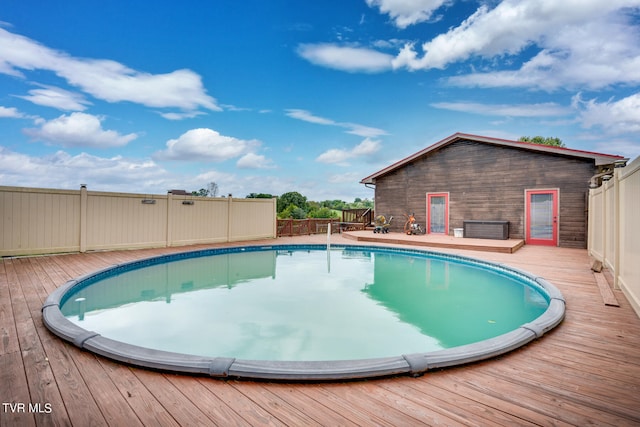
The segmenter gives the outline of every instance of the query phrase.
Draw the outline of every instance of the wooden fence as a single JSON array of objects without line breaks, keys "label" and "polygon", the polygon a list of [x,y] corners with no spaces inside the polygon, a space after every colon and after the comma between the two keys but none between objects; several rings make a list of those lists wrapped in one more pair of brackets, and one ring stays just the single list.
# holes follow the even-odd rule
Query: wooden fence
[{"label": "wooden fence", "polygon": [[589,254],[600,261],[610,270],[614,278],[614,286],[624,292],[636,312],[640,317],[640,218],[638,214],[640,210],[640,156],[624,168],[616,168],[602,185],[598,188],[589,190]]},{"label": "wooden fence", "polygon": [[90,191],[83,185],[80,190],[59,190],[0,186],[0,256],[6,256],[116,249],[175,246],[192,244],[252,240],[276,237],[276,199],[253,199],[209,198],[174,194],[158,195],[98,192]]},{"label": "wooden fence", "polygon": [[331,224],[331,233],[340,233],[340,221],[336,219],[310,218],[304,219],[293,219],[277,219],[277,236],[294,236],[327,233],[328,224]]},{"label": "wooden fence", "polygon": [[374,215],[374,211],[370,208],[364,209],[348,209],[342,211],[342,223],[361,223],[365,227],[369,226],[373,223]]}]

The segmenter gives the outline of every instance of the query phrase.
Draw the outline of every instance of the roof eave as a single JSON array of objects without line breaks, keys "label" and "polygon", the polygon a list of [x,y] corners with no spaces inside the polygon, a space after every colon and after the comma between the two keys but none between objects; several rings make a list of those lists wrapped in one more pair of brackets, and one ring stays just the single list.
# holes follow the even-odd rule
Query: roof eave
[{"label": "roof eave", "polygon": [[454,134],[384,168],[362,179],[359,183],[366,184],[375,184],[375,179],[381,176],[385,175],[426,154],[458,140],[464,139],[482,142],[490,144],[510,147],[548,153],[580,158],[593,159],[596,166],[608,165],[613,163],[618,160],[627,160],[623,156],[602,154],[598,153],[552,146],[501,139],[461,133]]}]

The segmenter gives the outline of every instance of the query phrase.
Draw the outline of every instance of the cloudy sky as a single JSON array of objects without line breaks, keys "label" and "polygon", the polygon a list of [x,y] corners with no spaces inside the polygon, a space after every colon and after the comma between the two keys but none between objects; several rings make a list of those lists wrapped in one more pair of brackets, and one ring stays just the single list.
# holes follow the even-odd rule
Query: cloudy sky
[{"label": "cloudy sky", "polygon": [[169,189],[198,190],[216,181],[221,193],[242,197],[253,192],[278,194],[297,190],[312,200],[370,198],[374,193],[357,182],[362,178],[457,131],[509,139],[536,135],[560,137],[568,147],[636,158],[640,153],[640,0],[342,0],[134,1],[111,0],[107,2],[6,0],[0,9],[0,185],[76,189],[84,182],[90,190],[164,194]]}]

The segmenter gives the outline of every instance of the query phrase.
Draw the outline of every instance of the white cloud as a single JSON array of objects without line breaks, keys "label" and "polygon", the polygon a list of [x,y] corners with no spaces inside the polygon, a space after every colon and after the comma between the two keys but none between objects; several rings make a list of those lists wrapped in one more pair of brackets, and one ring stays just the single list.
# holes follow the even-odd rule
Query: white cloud
[{"label": "white cloud", "polygon": [[237,197],[243,197],[251,192],[267,192],[266,181],[271,188],[276,182],[281,194],[291,188],[296,182],[281,182],[280,178],[272,177],[267,180],[253,176],[241,177],[234,174],[213,170],[191,175],[185,175],[167,171],[151,159],[134,159],[117,156],[108,158],[96,156],[85,153],[74,155],[61,151],[41,157],[28,155],[12,151],[0,145],[0,181],[5,185],[52,188],[78,189],[81,183],[87,184],[89,189],[100,191],[113,191],[133,193],[164,194],[171,189],[183,189],[191,191],[206,187],[209,182],[218,183],[220,196],[232,193]]},{"label": "white cloud", "polygon": [[538,53],[522,65],[520,69],[468,74],[448,78],[449,83],[461,86],[497,87],[536,87],[547,90],[582,85],[594,89],[617,83],[640,83],[640,32],[637,25],[632,23],[633,18],[625,15],[629,7],[640,7],[640,0],[615,0],[604,2],[597,0],[575,0],[558,2],[554,0],[505,0],[491,10],[485,4],[459,26],[421,45],[421,55],[413,44],[407,44],[393,61],[394,68],[405,68],[412,70],[442,69],[453,63],[459,62],[475,57],[499,59],[509,55],[516,55],[535,44],[539,49]]},{"label": "white cloud", "polygon": [[548,36],[569,27],[573,30],[593,20],[626,6],[638,5],[638,0],[614,0],[604,3],[600,0],[570,0],[559,2],[555,0],[505,0],[493,9],[483,5],[460,25],[422,45],[424,55],[419,59],[412,45],[406,46],[394,62],[394,66],[416,69],[442,68],[451,63],[466,59],[473,55],[488,57],[507,54],[516,54],[532,43],[544,42]]},{"label": "white cloud", "polygon": [[28,96],[17,96],[38,105],[45,106],[67,111],[84,111],[91,103],[86,100],[83,95],[52,86],[41,85],[40,89],[31,89]]},{"label": "white cloud", "polygon": [[381,147],[380,141],[370,139],[366,138],[359,144],[351,150],[351,155],[354,157],[371,155],[379,151]]},{"label": "white cloud", "polygon": [[263,155],[259,155],[252,152],[249,152],[239,159],[236,164],[238,168],[243,169],[271,169],[275,167],[270,159],[268,159]]},{"label": "white cloud", "polygon": [[308,122],[317,124],[328,125],[336,125],[336,122],[332,120],[317,116],[313,114],[308,111],[299,109],[287,109],[285,114],[289,117]]},{"label": "white cloud", "polygon": [[352,134],[363,137],[376,137],[386,135],[388,135],[388,133],[382,129],[371,127],[366,126],[353,123],[341,123],[337,125],[347,128],[347,133]]},{"label": "white cloud", "polygon": [[607,138],[607,140],[596,144],[594,151],[602,153],[605,153],[617,155],[621,155],[628,158],[632,161],[640,156],[640,145],[637,141],[617,138]]},{"label": "white cloud", "polygon": [[184,69],[162,74],[152,74],[131,69],[122,64],[111,60],[75,58],[63,52],[48,48],[26,37],[14,34],[0,28],[0,73],[24,78],[23,71],[48,70],[63,78],[71,85],[77,87],[96,98],[111,102],[129,101],[157,108],[178,108],[189,111],[201,108],[217,111],[221,109],[213,98],[206,93],[200,76],[191,70]]},{"label": "white cloud", "polygon": [[469,74],[450,78],[449,83],[460,86],[495,87],[534,87],[546,90],[581,87],[592,89],[601,89],[618,83],[631,84],[640,84],[640,32],[637,27],[627,24],[614,16],[590,21],[578,26],[569,26],[554,34],[548,34],[544,41],[540,43],[543,48],[540,52],[516,70]]},{"label": "white cloud", "polygon": [[632,134],[636,134],[640,133],[640,93],[637,93],[617,101],[611,100],[599,103],[594,99],[586,101],[582,100],[580,94],[576,95],[573,100],[573,104],[579,110],[579,118],[583,127],[589,129],[593,127],[601,127],[608,135],[618,135],[627,133]]},{"label": "white cloud", "polygon": [[39,187],[77,189],[81,183],[87,184],[91,187],[105,191],[152,192],[158,191],[165,192],[176,184],[166,171],[150,160],[143,160],[127,159],[120,156],[105,158],[83,153],[73,156],[63,151],[59,151],[51,155],[37,157],[15,152],[0,146],[0,180],[5,185],[13,185],[25,187]]},{"label": "white cloud", "polygon": [[350,156],[350,152],[346,150],[342,149],[329,149],[317,157],[316,161],[323,163],[333,163],[337,164],[348,165],[346,161]]},{"label": "white cloud", "polygon": [[0,106],[0,118],[24,118],[25,116],[24,114],[19,111],[14,107],[8,107]]},{"label": "white cloud", "polygon": [[[585,88],[597,90],[619,84],[640,84],[640,27],[635,14],[640,6],[640,0],[565,0],[504,0],[499,2],[484,2],[476,11],[457,26],[420,45],[414,42],[405,43],[395,57],[370,48],[332,44],[308,44],[299,46],[298,54],[316,65],[351,72],[381,72],[397,69],[417,70],[444,69],[452,64],[479,58],[491,61],[484,71],[458,75],[445,80],[451,85],[467,87],[529,87],[547,90]],[[431,19],[433,11],[450,3],[443,0],[367,0],[368,5],[388,14],[400,28]],[[386,43],[379,40],[372,45],[377,49],[389,49],[398,44],[399,39],[395,38]],[[519,69],[513,66],[525,50],[529,57],[524,59]],[[485,71],[492,68],[497,71]]]},{"label": "white cloud", "polygon": [[329,68],[350,72],[378,73],[391,70],[393,57],[394,56],[371,49],[361,47],[343,46],[327,43],[320,44],[301,44],[297,50],[298,54],[305,59],[313,64]]},{"label": "white cloud", "polygon": [[244,140],[228,136],[222,135],[216,131],[206,128],[199,128],[187,131],[178,138],[167,141],[165,150],[157,152],[155,156],[159,159],[172,160],[184,160],[220,162],[244,155],[252,149],[260,144],[257,140]]},{"label": "white cloud", "polygon": [[217,184],[218,188],[217,197],[224,196],[230,193],[235,193],[236,197],[240,196],[237,194],[239,187],[238,182],[240,178],[234,174],[214,170],[210,170],[191,177],[183,177],[180,189],[192,189],[196,191],[202,188],[206,188],[209,183],[213,182]]},{"label": "white cloud", "polygon": [[241,112],[248,111],[252,111],[252,108],[244,107],[240,107],[230,104],[222,104],[221,107],[225,109],[224,110],[228,111]]},{"label": "white cloud", "polygon": [[381,149],[381,145],[380,141],[369,139],[371,138],[365,138],[362,142],[350,150],[340,149],[330,149],[319,155],[316,159],[316,161],[323,163],[339,164],[344,166],[348,165],[348,160],[353,158],[370,156],[376,153]]},{"label": "white cloud", "polygon": [[400,48],[409,42],[408,41],[394,38],[386,40],[377,40],[372,42],[372,46],[373,46],[379,49],[396,49]]},{"label": "white cloud", "polygon": [[411,25],[427,21],[432,17],[433,12],[448,2],[447,0],[366,0],[368,7],[378,7],[381,13],[387,13],[394,21],[395,25],[399,28],[403,29]]},{"label": "white cloud", "polygon": [[334,174],[328,177],[327,181],[332,184],[351,184],[359,182],[362,177],[360,173],[356,172],[346,172],[348,173]]},{"label": "white cloud", "polygon": [[63,115],[55,119],[48,121],[43,121],[38,128],[24,129],[25,133],[35,139],[45,141],[50,143],[67,147],[93,147],[102,148],[122,146],[137,138],[138,135],[134,133],[122,135],[115,131],[102,129],[101,118],[89,114],[78,112],[67,115]]},{"label": "white cloud", "polygon": [[495,116],[520,117],[546,117],[572,114],[572,110],[552,102],[536,104],[486,104],[470,102],[438,102],[430,105],[436,108],[476,114]]},{"label": "white cloud", "polygon": [[201,111],[190,111],[186,112],[169,112],[165,113],[161,112],[158,112],[161,116],[168,120],[182,120],[188,118],[193,118],[202,115],[206,114],[205,113]]},{"label": "white cloud", "polygon": [[306,110],[296,109],[285,110],[288,117],[316,124],[333,126],[347,128],[346,133],[364,137],[376,137],[389,134],[386,131],[376,128],[348,122],[339,122],[323,117],[317,116]]}]

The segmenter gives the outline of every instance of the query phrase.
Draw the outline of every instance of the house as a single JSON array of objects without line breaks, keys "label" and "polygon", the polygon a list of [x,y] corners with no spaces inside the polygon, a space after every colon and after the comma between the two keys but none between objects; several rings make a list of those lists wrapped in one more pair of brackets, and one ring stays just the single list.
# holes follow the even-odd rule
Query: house
[{"label": "house", "polygon": [[627,159],[620,156],[465,134],[456,133],[361,180],[366,186],[375,188],[375,213],[400,219],[392,223],[391,231],[403,231],[404,215],[414,214],[417,223],[421,224],[426,233],[451,235],[454,229],[464,229],[464,237],[525,239],[526,243],[581,248],[585,248],[587,243],[588,189],[599,186],[615,166],[624,166]]}]

